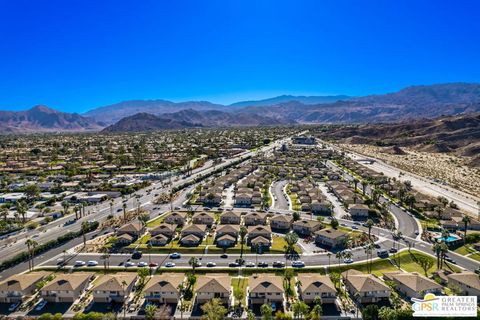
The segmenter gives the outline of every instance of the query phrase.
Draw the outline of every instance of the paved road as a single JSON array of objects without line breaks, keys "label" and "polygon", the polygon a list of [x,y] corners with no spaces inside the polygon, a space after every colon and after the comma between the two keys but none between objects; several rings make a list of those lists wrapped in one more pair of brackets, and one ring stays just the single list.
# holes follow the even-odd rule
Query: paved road
[{"label": "paved road", "polygon": [[[397,225],[396,226],[398,230],[408,237],[417,238],[421,232],[419,223],[417,223],[416,219],[403,209],[396,204],[392,203],[388,199],[383,196],[379,196],[379,202],[383,204],[387,203],[387,208],[391,214],[395,217]],[[347,172],[341,171],[344,178],[348,181],[353,181],[353,177]],[[331,161],[327,161],[327,166],[332,168],[341,169]],[[371,197],[372,189],[368,184],[365,189],[367,195]],[[362,190],[362,184],[360,181],[357,186],[358,190]]]},{"label": "paved road", "polygon": [[272,193],[274,197],[273,204],[273,209],[288,210],[289,208],[289,203],[286,198],[285,195],[286,195],[283,191],[283,189],[288,182],[285,180],[279,180],[281,181],[277,181],[273,182],[271,189]]},{"label": "paved road", "polygon": [[[211,262],[215,262],[217,267],[228,267],[228,264],[238,258],[240,254],[229,254],[227,258],[222,258],[220,254],[182,254],[181,259],[170,259],[168,254],[144,254],[140,260],[131,260],[131,255],[125,254],[112,254],[110,258],[110,266],[124,266],[126,261],[132,261],[137,263],[141,261],[149,263],[150,259],[164,268],[166,262],[174,262],[177,267],[189,267],[188,261],[192,257],[196,257],[203,263],[202,268],[207,268],[206,263]],[[371,233],[379,238],[378,245],[383,249],[389,249],[393,247],[406,251],[410,242],[412,247],[429,255],[433,255],[432,245],[423,241],[419,241],[414,238],[404,236],[400,241],[394,241],[392,232],[381,228],[373,227]],[[293,260],[301,260],[309,267],[328,266],[330,260],[331,265],[339,263],[334,254],[329,257],[327,253],[312,253],[310,254],[304,254]],[[270,267],[274,261],[286,261],[284,254],[256,254],[246,253],[243,258],[248,262],[268,262]],[[448,255],[456,261],[457,265],[468,270],[474,270],[480,267],[480,263],[472,259],[450,252]],[[75,261],[80,260],[84,261],[95,260],[99,262],[99,266],[104,264],[100,258],[102,254],[81,253],[71,259],[68,266],[73,266]],[[352,249],[353,258],[354,262],[366,261],[367,257],[363,247]],[[354,228],[361,231],[367,232],[369,230],[355,222],[348,220],[338,219],[342,226]],[[44,264],[44,266],[55,266],[57,258],[63,255],[59,255],[58,257],[54,257]],[[276,210],[277,214],[282,214],[290,212],[284,211],[280,212]],[[291,263],[291,259],[287,259],[287,264]],[[303,217],[308,218],[308,214]],[[342,265],[344,261],[340,261]]]}]

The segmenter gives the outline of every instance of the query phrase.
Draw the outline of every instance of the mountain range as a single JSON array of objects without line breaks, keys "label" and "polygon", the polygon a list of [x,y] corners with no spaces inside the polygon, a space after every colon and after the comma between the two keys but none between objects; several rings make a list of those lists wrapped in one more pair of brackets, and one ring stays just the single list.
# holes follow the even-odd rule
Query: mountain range
[{"label": "mountain range", "polygon": [[43,131],[96,131],[103,130],[107,132],[142,131],[198,127],[279,125],[288,124],[341,123],[367,123],[396,122],[408,119],[431,118],[476,112],[480,112],[480,84],[472,83],[450,83],[434,85],[411,86],[394,93],[356,97],[342,95],[334,96],[292,96],[286,95],[263,100],[238,102],[230,105],[222,105],[204,101],[173,102],[165,100],[132,100],[93,109],[81,115],[59,112],[44,106],[38,106],[26,111],[15,112],[11,111],[0,111],[0,133],[24,133]]}]

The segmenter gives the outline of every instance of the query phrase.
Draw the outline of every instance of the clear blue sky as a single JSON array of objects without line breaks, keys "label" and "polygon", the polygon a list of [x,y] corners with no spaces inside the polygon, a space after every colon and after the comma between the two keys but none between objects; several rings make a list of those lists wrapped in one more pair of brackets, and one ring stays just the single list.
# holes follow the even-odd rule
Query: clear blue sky
[{"label": "clear blue sky", "polygon": [[480,83],[480,1],[385,1],[282,1],[240,0],[197,1],[164,0],[149,1],[61,0],[0,0],[0,109],[21,110],[41,103],[60,110],[82,112],[94,107],[131,99],[150,99],[161,98],[176,101],[199,99],[222,103],[267,97],[282,94],[339,94],[360,95],[395,91],[407,85],[463,81]]}]

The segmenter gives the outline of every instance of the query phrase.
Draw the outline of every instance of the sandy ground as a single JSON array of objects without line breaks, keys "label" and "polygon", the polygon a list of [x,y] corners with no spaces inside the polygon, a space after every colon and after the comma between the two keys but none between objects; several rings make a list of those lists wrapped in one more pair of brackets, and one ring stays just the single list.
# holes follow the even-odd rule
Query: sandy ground
[{"label": "sandy ground", "polygon": [[344,144],[340,146],[362,154],[380,159],[391,165],[427,178],[434,178],[445,182],[449,185],[453,187],[473,195],[480,195],[480,169],[469,167],[466,164],[471,160],[467,158],[462,158],[449,154],[421,152],[406,148],[401,149],[407,153],[404,155],[395,155],[384,152],[385,148],[368,145],[363,145],[357,144],[353,145],[349,144]]}]

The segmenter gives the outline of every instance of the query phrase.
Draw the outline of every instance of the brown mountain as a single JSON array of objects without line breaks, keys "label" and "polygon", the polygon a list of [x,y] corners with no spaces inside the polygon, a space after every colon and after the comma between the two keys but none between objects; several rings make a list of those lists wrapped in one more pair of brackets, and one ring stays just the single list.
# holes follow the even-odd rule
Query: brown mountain
[{"label": "brown mountain", "polygon": [[401,147],[406,146],[414,148],[418,150],[432,152],[452,152],[460,156],[466,156],[480,159],[480,112],[471,114],[452,116],[447,116],[434,119],[421,119],[396,123],[370,125],[340,126],[333,126],[326,132],[321,135],[325,138],[339,140],[349,143],[358,143],[391,146],[392,152],[401,152]]},{"label": "brown mountain", "polygon": [[105,128],[101,131],[109,133],[118,132],[132,132],[151,131],[162,130],[177,129],[193,127],[198,126],[192,123],[184,121],[180,121],[169,118],[154,115],[146,113],[139,113],[132,116],[126,117],[122,119],[116,123]]},{"label": "brown mountain", "polygon": [[54,110],[45,106],[39,105],[25,111],[0,111],[0,133],[21,133],[44,132],[67,131],[95,131],[99,130],[103,127],[92,119],[85,117],[75,113],[65,113]]}]

